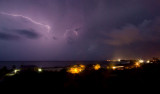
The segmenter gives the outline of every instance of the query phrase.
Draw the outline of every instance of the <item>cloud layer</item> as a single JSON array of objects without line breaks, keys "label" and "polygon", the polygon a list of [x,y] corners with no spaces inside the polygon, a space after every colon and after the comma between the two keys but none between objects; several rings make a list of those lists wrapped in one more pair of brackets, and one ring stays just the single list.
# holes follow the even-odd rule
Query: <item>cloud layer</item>
[{"label": "cloud layer", "polygon": [[[160,38],[160,11],[159,13],[160,5],[160,0],[125,0],[121,1],[113,0],[16,0],[12,1],[8,0],[0,0],[0,12],[13,13],[19,15],[23,15],[32,18],[34,21],[49,25],[51,28],[50,32],[47,32],[46,28],[40,25],[32,23],[32,22],[22,17],[16,17],[5,15],[0,14],[0,60],[51,60],[91,60],[101,60],[117,58],[149,58],[153,56],[160,56],[160,44],[159,46]],[[12,52],[12,54],[9,53]]]}]

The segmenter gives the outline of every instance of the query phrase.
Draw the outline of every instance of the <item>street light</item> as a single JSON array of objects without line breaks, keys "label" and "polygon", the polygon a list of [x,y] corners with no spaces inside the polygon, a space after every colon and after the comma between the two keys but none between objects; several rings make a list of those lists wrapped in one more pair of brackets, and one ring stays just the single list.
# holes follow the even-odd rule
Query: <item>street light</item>
[{"label": "street light", "polygon": [[144,63],[144,60],[139,60],[140,63]]},{"label": "street light", "polygon": [[42,72],[42,69],[40,68],[38,68],[38,72]]}]

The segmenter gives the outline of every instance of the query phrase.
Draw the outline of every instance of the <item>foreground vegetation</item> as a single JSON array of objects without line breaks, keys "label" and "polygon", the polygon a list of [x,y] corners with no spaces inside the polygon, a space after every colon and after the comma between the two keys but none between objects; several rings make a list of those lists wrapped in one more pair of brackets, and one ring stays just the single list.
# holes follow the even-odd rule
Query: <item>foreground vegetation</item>
[{"label": "foreground vegetation", "polygon": [[38,91],[55,92],[68,94],[75,93],[73,90],[78,92],[76,93],[80,93],[91,92],[89,93],[95,92],[107,92],[111,91],[122,90],[119,92],[123,92],[126,90],[134,91],[143,90],[156,90],[160,84],[160,66],[159,62],[154,64],[146,64],[139,68],[120,70],[109,70],[101,68],[102,69],[97,70],[91,69],[87,69],[82,72],[78,74],[73,74],[69,73],[64,69],[59,72],[50,72],[44,71],[40,73],[36,72],[30,71],[21,72],[11,77],[6,77],[0,82],[0,86],[1,90],[4,89],[13,89],[16,91],[21,90],[34,91]]}]

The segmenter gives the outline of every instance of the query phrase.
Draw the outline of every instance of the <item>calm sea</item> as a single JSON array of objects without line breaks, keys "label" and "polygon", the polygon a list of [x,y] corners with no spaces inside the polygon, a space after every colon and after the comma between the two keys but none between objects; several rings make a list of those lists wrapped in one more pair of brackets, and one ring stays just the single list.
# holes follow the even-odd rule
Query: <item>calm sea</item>
[{"label": "calm sea", "polygon": [[0,64],[0,68],[4,67],[5,66],[9,68],[10,68],[14,65],[16,65],[17,69],[18,68],[22,65],[35,65],[39,67],[63,67],[75,64],[89,64],[102,63],[106,62],[105,63],[107,62],[103,61],[1,61]]}]

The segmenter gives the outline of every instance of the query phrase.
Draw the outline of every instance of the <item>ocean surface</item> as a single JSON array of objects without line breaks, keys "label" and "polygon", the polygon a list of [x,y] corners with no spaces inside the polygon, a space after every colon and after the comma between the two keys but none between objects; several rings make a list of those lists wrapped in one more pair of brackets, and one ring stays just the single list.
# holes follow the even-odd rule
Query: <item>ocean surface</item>
[{"label": "ocean surface", "polygon": [[76,64],[91,64],[102,63],[106,63],[106,61],[0,61],[0,68],[4,67],[5,66],[8,68],[12,68],[13,64],[14,65],[18,68],[22,65],[35,65],[39,67],[63,67]]}]

